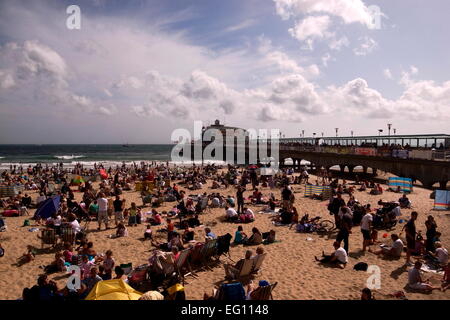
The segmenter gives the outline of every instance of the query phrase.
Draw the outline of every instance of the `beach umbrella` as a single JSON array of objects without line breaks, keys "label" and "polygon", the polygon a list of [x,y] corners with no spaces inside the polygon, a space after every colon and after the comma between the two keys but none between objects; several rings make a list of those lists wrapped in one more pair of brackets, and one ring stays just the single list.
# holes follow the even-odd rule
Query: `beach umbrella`
[{"label": "beach umbrella", "polygon": [[80,184],[84,183],[84,181],[82,177],[81,176],[77,176],[77,177],[73,179],[73,183],[76,184]]},{"label": "beach umbrella", "polygon": [[251,165],[247,168],[250,169],[258,169],[258,166],[254,165]]},{"label": "beach umbrella", "polygon": [[108,175],[105,169],[101,169],[100,168],[99,173],[102,179],[107,179],[108,177]]},{"label": "beach umbrella", "polygon": [[130,286],[121,279],[114,279],[110,280],[98,281],[85,299],[86,300],[138,300],[143,294],[137,291]]},{"label": "beach umbrella", "polygon": [[45,200],[40,207],[36,210],[35,215],[35,217],[45,218],[45,219],[50,217],[59,210],[60,202],[60,197],[61,196],[57,195],[52,197]]}]

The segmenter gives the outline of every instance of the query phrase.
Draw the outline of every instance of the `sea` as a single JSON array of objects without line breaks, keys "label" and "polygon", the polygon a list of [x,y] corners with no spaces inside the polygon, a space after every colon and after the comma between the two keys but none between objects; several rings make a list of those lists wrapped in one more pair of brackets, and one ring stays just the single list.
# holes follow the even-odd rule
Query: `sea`
[{"label": "sea", "polygon": [[120,165],[124,162],[127,164],[153,161],[160,162],[166,162],[171,160],[171,152],[174,145],[167,144],[135,145],[122,145],[114,144],[108,145],[104,144],[100,145],[77,145],[73,144],[69,145],[0,145],[0,169],[6,169],[13,165],[34,165],[38,163],[51,165],[55,165],[61,163],[69,167],[79,163],[88,167],[101,163],[106,166],[113,166]]},{"label": "sea", "polygon": [[[9,169],[11,165],[28,167],[29,165],[33,166],[39,163],[50,166],[63,163],[64,167],[72,167],[77,164],[81,164],[88,169],[96,164],[101,164],[106,167],[113,167],[124,164],[129,165],[134,163],[147,162],[157,162],[181,165],[201,164],[201,161],[193,161],[186,159],[183,161],[172,161],[171,154],[174,144],[138,144],[134,145],[128,144],[124,145],[120,144],[78,144],[26,145],[0,145],[0,170]],[[220,165],[226,164],[224,161],[206,161],[203,163],[214,163]],[[289,161],[285,164],[290,164]]]}]

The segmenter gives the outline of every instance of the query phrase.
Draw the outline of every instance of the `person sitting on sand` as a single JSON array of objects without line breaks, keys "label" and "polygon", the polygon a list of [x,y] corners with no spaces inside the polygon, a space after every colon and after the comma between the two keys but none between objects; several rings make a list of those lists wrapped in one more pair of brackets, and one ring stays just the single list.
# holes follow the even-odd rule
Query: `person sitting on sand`
[{"label": "person sitting on sand", "polygon": [[243,240],[243,244],[246,245],[257,245],[261,244],[263,240],[262,235],[258,228],[254,227],[252,229],[252,236],[251,234],[250,238],[244,238]]},{"label": "person sitting on sand", "polygon": [[44,267],[44,269],[45,273],[49,274],[59,272],[66,271],[65,261],[64,260],[63,255],[61,252],[57,252],[55,255],[55,259],[51,264]]},{"label": "person sitting on sand", "polygon": [[434,253],[429,251],[427,253],[427,257],[433,262],[440,266],[445,266],[448,264],[448,260],[449,256],[447,249],[443,247],[441,242],[439,241],[438,241],[434,243],[434,245],[436,249]]},{"label": "person sitting on sand", "polygon": [[217,236],[212,232],[210,228],[205,228],[205,241],[216,239],[217,239]]},{"label": "person sitting on sand", "polygon": [[74,255],[73,252],[73,247],[71,243],[67,242],[65,243],[64,244],[64,248],[63,255],[65,262],[70,263],[72,263]]},{"label": "person sitting on sand", "polygon": [[171,239],[166,243],[160,243],[156,241],[152,240],[152,246],[164,251],[171,251],[172,247],[176,247],[180,250],[183,250],[184,248],[183,242],[179,234],[177,233],[178,234],[173,234]]},{"label": "person sitting on sand", "polygon": [[243,213],[239,215],[239,221],[242,223],[249,223],[254,221],[255,220],[255,216],[252,210],[244,206]]},{"label": "person sitting on sand", "polygon": [[[152,231],[150,223],[149,226],[148,224],[144,233],[144,240],[145,240],[149,239],[152,240]],[[170,221],[170,219],[166,219],[169,221]],[[173,232],[173,229],[172,230]]]},{"label": "person sitting on sand", "polygon": [[128,278],[125,274],[124,270],[119,266],[116,266],[114,269],[114,271],[116,275],[114,279],[120,279],[124,281],[126,283],[128,283]]},{"label": "person sitting on sand", "polygon": [[89,260],[88,256],[87,255],[83,255],[82,257],[82,261],[80,265],[81,276],[81,280],[82,280],[89,275],[90,271],[91,268],[95,265],[94,260]]},{"label": "person sitting on sand", "polygon": [[[35,258],[35,250],[33,246],[31,245],[27,245],[27,252],[22,255],[23,256],[19,258],[19,261],[22,263],[27,263],[33,261]],[[1,250],[1,246],[0,244],[0,248]],[[2,256],[1,254],[0,256]]]},{"label": "person sitting on sand", "polygon": [[420,261],[416,261],[413,268],[411,268],[408,272],[408,285],[411,289],[416,290],[424,291],[426,292],[430,292],[433,290],[439,289],[439,287],[432,286],[428,280],[423,281],[420,272],[420,270],[422,266],[422,262]]},{"label": "person sitting on sand", "polygon": [[235,233],[235,238],[233,242],[236,244],[243,244],[244,239],[248,237],[247,236],[243,231],[243,227],[242,226],[238,226],[238,228],[236,232]]},{"label": "person sitting on sand", "polygon": [[231,222],[235,222],[238,218],[239,217],[238,214],[234,208],[227,206],[225,207],[226,213],[226,220]]},{"label": "person sitting on sand", "polygon": [[266,244],[270,244],[275,242],[275,237],[276,233],[275,230],[272,229],[268,232],[262,233],[263,243]]},{"label": "person sitting on sand", "polygon": [[408,198],[406,194],[405,192],[401,198],[400,197],[398,201],[400,205],[400,208],[404,209],[405,208],[409,208],[407,209],[411,208],[412,203],[411,202]]},{"label": "person sitting on sand", "polygon": [[190,241],[194,240],[195,234],[195,233],[194,229],[189,227],[189,225],[185,220],[183,223],[184,232],[183,233],[183,242],[186,243]]},{"label": "person sitting on sand", "polygon": [[107,250],[105,254],[105,258],[103,260],[102,266],[103,266],[105,274],[105,278],[110,279],[112,278],[112,272],[115,266],[115,261],[113,257],[113,253],[112,250]]},{"label": "person sitting on sand", "polygon": [[98,282],[103,280],[101,276],[98,275],[98,270],[96,267],[92,267],[88,276],[84,279],[83,278],[83,283],[86,287],[86,289],[83,296],[87,296],[90,292],[92,289],[97,283]]},{"label": "person sitting on sand", "polygon": [[239,272],[242,267],[242,266],[246,259],[247,260],[252,258],[253,253],[251,250],[247,250],[245,254],[245,258],[243,259],[241,259],[233,266],[229,264],[224,264],[225,274],[226,272],[226,277],[229,278],[233,279],[238,272],[239,274]]},{"label": "person sitting on sand", "polygon": [[401,254],[403,251],[404,245],[402,241],[398,236],[397,234],[393,234],[392,233],[391,238],[393,242],[392,246],[383,246],[380,250],[376,251],[373,251],[370,247],[368,251],[377,255],[381,255],[394,258],[400,258]]},{"label": "person sitting on sand", "polygon": [[325,255],[324,251],[322,254],[322,259],[319,260],[315,255],[315,260],[320,262],[323,263],[328,263],[337,264],[339,268],[344,269],[346,265],[348,262],[348,257],[347,253],[344,248],[340,247],[340,245],[336,240],[333,244],[335,251],[333,254],[329,255]]},{"label": "person sitting on sand", "polygon": [[128,232],[126,226],[122,223],[120,222],[117,226],[116,233],[116,237],[124,237],[128,236]]}]

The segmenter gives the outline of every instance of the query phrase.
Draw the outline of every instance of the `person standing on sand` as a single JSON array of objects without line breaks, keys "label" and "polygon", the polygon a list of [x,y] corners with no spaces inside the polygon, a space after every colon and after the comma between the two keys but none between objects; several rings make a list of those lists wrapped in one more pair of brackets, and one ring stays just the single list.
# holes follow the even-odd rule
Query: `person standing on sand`
[{"label": "person standing on sand", "polygon": [[365,252],[367,247],[368,245],[369,247],[372,238],[371,235],[371,230],[373,219],[373,215],[371,211],[367,211],[367,212],[363,217],[361,221],[361,232],[363,236],[363,247],[362,251]]},{"label": "person standing on sand", "polygon": [[240,186],[238,186],[237,193],[236,192],[237,208],[237,212],[238,214],[243,213],[244,201],[244,195],[243,195],[245,190],[244,187]]},{"label": "person standing on sand", "polygon": [[345,204],[344,198],[343,200],[342,197],[341,193],[338,193],[336,197],[334,197],[328,206],[328,209],[331,215],[334,215],[335,219],[335,223],[337,227],[339,224],[339,216],[338,216],[340,208],[346,205]]},{"label": "person standing on sand", "polygon": [[97,202],[99,208],[98,211],[98,230],[101,230],[101,227],[102,221],[105,225],[106,229],[108,229],[108,224],[109,220],[108,215],[108,200],[103,193],[100,193]]},{"label": "person standing on sand", "polygon": [[408,222],[404,227],[403,230],[405,230],[406,234],[407,248],[406,261],[406,265],[411,265],[411,261],[410,258],[413,251],[415,251],[416,246],[415,242],[416,238],[416,230],[415,221],[417,220],[418,214],[415,210],[411,214],[411,218]]},{"label": "person standing on sand", "polygon": [[352,226],[352,217],[353,219],[350,209],[347,207],[342,207],[342,217],[340,217],[340,225],[338,226],[339,230],[336,240],[339,244],[339,246],[343,240],[344,244],[344,249],[347,253],[348,256],[349,252],[349,236],[351,232]]}]

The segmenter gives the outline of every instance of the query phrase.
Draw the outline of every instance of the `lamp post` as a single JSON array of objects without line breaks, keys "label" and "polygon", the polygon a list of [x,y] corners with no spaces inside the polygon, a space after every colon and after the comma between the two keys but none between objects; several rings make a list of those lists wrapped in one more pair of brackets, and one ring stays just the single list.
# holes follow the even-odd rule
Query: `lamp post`
[{"label": "lamp post", "polygon": [[336,137],[338,137],[338,132],[339,128],[335,128],[336,133]]},{"label": "lamp post", "polygon": [[352,138],[354,133],[352,129],[351,134],[351,136]]},{"label": "lamp post", "polygon": [[305,135],[304,134],[305,130],[302,130],[302,136],[304,139]]},{"label": "lamp post", "polygon": [[383,129],[378,129],[379,133],[379,137],[383,131]]},{"label": "lamp post", "polygon": [[394,135],[396,135],[396,128],[393,129]]},{"label": "lamp post", "polygon": [[321,133],[322,139],[324,137],[324,133],[322,131]]}]

